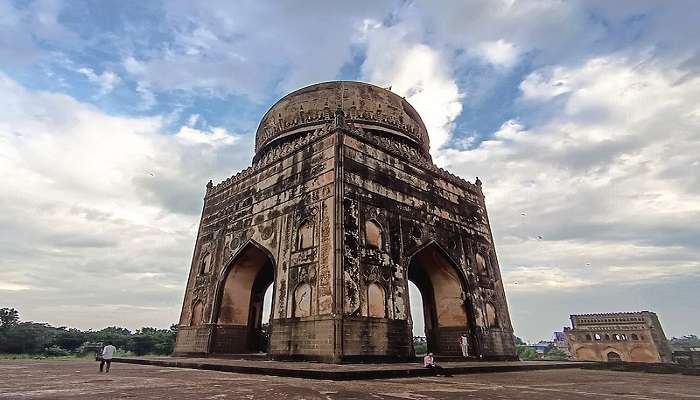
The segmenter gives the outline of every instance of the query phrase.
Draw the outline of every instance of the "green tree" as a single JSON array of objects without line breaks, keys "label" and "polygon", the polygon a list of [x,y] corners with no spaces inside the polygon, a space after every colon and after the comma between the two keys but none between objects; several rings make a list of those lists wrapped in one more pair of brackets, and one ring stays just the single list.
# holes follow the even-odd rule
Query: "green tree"
[{"label": "green tree", "polygon": [[19,321],[19,314],[17,310],[13,308],[0,308],[0,329],[1,329],[16,325]]},{"label": "green tree", "polygon": [[535,350],[530,348],[526,346],[517,346],[517,352],[518,356],[521,361],[529,361],[541,359],[540,358],[538,354]]},{"label": "green tree", "polygon": [[557,348],[552,349],[546,353],[544,358],[548,360],[567,360],[568,358],[567,354],[563,351],[562,350]]}]

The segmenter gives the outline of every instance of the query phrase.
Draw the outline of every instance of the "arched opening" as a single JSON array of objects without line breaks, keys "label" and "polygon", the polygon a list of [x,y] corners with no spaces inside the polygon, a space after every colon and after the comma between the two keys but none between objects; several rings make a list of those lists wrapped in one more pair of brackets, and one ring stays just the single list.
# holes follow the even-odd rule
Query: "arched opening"
[{"label": "arched opening", "polygon": [[365,224],[365,242],[366,246],[373,248],[382,249],[383,245],[382,229],[376,221],[372,220],[368,220]]},{"label": "arched opening", "polygon": [[207,274],[210,272],[211,266],[211,254],[207,252],[202,258],[201,262],[200,263],[200,267],[198,272],[200,275],[203,274]]},{"label": "arched opening", "polygon": [[306,317],[311,315],[311,306],[312,290],[311,286],[307,283],[304,282],[299,284],[296,288],[294,292],[293,299],[293,317],[297,318]]},{"label": "arched opening", "polygon": [[611,351],[609,352],[608,352],[606,357],[608,362],[617,362],[622,361],[620,356],[618,353]]},{"label": "arched opening", "polygon": [[262,341],[263,307],[266,291],[273,285],[274,277],[274,269],[272,260],[265,252],[252,244],[248,244],[229,265],[222,276],[217,292],[217,307],[214,314],[217,326],[212,348],[213,353],[237,353],[256,352],[264,350]]},{"label": "arched opening", "polygon": [[378,283],[373,282],[368,285],[367,295],[368,309],[368,316],[378,318],[386,318],[386,302],[385,291]]},{"label": "arched opening", "polygon": [[417,252],[412,258],[408,270],[408,279],[415,284],[423,303],[423,320],[428,350],[434,353],[442,355],[461,355],[461,350],[458,339],[462,334],[467,334],[470,344],[469,354],[477,354],[474,348],[475,344],[472,314],[470,305],[465,302],[466,287],[458,269],[443,251],[434,243]]},{"label": "arched opening", "polygon": [[498,328],[499,326],[498,319],[496,313],[496,309],[494,305],[490,302],[485,303],[485,310],[487,326],[491,328]]},{"label": "arched opening", "polygon": [[191,309],[191,313],[190,326],[197,326],[202,324],[203,318],[203,305],[201,301],[196,301],[193,305]]},{"label": "arched opening", "polygon": [[300,225],[297,232],[297,249],[300,250],[308,249],[313,247],[313,225],[311,221],[305,219]]}]

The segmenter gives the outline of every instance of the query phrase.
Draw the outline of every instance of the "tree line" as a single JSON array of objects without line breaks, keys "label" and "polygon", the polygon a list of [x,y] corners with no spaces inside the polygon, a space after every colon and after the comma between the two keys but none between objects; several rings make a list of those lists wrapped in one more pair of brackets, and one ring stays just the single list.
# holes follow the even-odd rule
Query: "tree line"
[{"label": "tree line", "polygon": [[13,308],[0,308],[0,353],[54,356],[64,356],[82,353],[93,345],[100,343],[104,344],[110,342],[121,351],[141,355],[149,354],[168,355],[172,353],[178,326],[173,324],[169,329],[161,329],[150,327],[144,327],[133,332],[125,328],[114,326],[95,331],[91,330],[83,331],[75,328],[61,327],[55,327],[49,324],[29,321],[20,321],[19,312]]}]

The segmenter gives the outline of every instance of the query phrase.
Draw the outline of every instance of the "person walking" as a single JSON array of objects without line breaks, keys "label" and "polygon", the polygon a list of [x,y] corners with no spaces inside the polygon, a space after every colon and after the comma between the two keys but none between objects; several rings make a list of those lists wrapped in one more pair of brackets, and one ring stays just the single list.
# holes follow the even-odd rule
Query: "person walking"
[{"label": "person walking", "polygon": [[469,345],[468,338],[466,334],[461,334],[461,335],[458,340],[459,343],[462,351],[463,357],[468,357]]},{"label": "person walking", "polygon": [[104,367],[106,363],[106,373],[109,373],[110,368],[113,356],[115,351],[116,351],[116,347],[109,342],[107,342],[107,345],[103,348],[101,356],[100,369],[99,367],[100,372],[103,372]]}]

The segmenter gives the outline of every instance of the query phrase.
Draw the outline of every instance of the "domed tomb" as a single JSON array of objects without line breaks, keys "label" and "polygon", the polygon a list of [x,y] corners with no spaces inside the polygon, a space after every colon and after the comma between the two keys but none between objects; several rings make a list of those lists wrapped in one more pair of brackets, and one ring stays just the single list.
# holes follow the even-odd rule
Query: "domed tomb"
[{"label": "domed tomb", "polygon": [[311,85],[295,91],[285,96],[273,105],[263,117],[256,133],[256,161],[268,150],[322,126],[333,120],[336,110],[341,109],[344,113],[345,121],[376,135],[388,136],[412,146],[421,154],[429,158],[429,139],[425,125],[416,110],[402,97],[386,89],[366,83],[349,81],[335,81]]},{"label": "domed tomb", "polygon": [[[175,355],[211,355],[267,352],[273,359],[312,360],[327,362],[353,362],[415,360],[414,326],[421,326],[429,350],[440,356],[466,356],[474,360],[517,359],[508,309],[480,180],[470,183],[432,164],[427,130],[416,110],[403,98],[383,88],[366,83],[341,81],[315,84],[290,93],[274,104],[262,119],[256,134],[256,153],[251,166],[217,184],[208,182],[177,334]],[[424,306],[411,311],[411,295],[419,295]],[[420,293],[409,293],[409,281]]]}]

